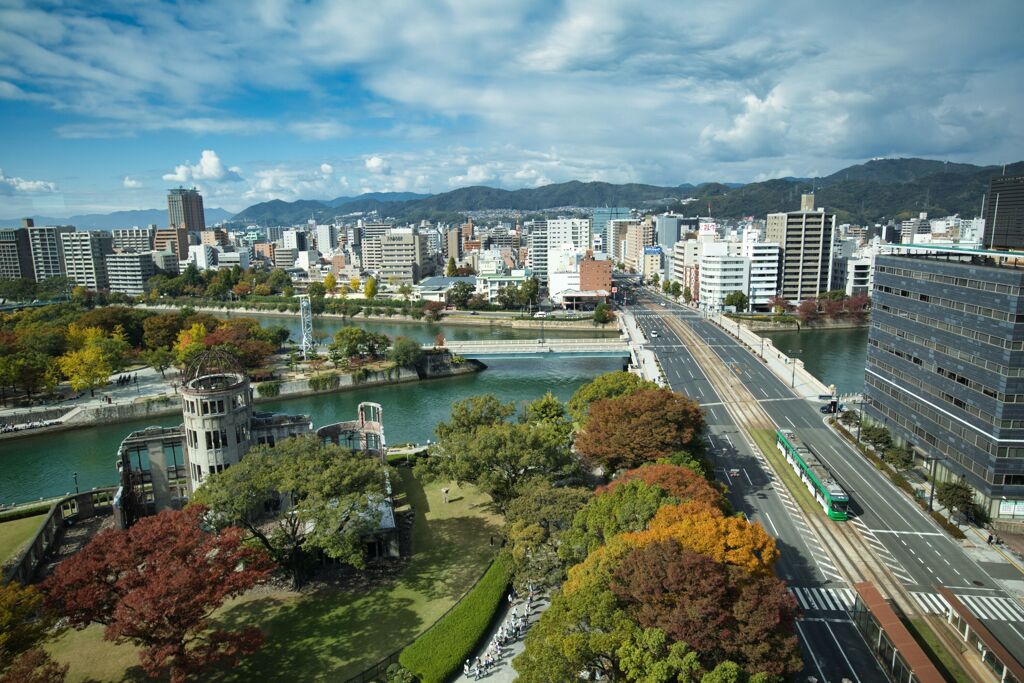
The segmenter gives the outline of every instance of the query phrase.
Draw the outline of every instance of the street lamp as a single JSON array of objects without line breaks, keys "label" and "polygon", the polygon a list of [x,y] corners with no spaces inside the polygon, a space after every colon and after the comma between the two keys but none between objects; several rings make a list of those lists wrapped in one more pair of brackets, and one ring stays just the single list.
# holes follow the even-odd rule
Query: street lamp
[{"label": "street lamp", "polygon": [[802,349],[792,349],[787,351],[787,354],[790,358],[790,362],[792,366],[791,388],[795,388],[796,358],[793,357],[794,354],[802,353]]},{"label": "street lamp", "polygon": [[[930,486],[929,495],[929,512],[933,512],[933,501],[935,489],[935,463],[939,460],[946,459],[942,456],[925,456],[926,460],[930,461],[930,467],[929,482]],[[913,445],[908,442],[908,446],[913,450]]]},{"label": "street lamp", "polygon": [[73,473],[73,475],[75,486],[76,494],[80,493],[79,492],[78,472],[77,471]]}]

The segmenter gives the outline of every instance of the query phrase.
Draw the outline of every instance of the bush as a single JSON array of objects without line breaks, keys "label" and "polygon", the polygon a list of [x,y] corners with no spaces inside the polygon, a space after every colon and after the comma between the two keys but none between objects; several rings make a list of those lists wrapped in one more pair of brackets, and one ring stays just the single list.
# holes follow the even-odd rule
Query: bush
[{"label": "bush", "polygon": [[338,373],[333,372],[312,377],[308,380],[308,385],[311,390],[320,391],[336,389],[340,386],[340,377]]},{"label": "bush", "polygon": [[451,678],[465,660],[471,656],[479,642],[486,637],[493,616],[502,603],[512,575],[511,561],[502,554],[493,563],[476,585],[443,617],[415,641],[402,651],[399,660],[402,666],[414,673],[424,683],[443,683]]},{"label": "bush", "polygon": [[257,387],[257,394],[261,397],[274,397],[279,396],[281,388],[281,381],[270,381],[261,383]]},{"label": "bush", "polygon": [[50,504],[40,504],[21,507],[11,510],[0,512],[0,522],[12,521],[40,515],[48,513],[50,508]]}]

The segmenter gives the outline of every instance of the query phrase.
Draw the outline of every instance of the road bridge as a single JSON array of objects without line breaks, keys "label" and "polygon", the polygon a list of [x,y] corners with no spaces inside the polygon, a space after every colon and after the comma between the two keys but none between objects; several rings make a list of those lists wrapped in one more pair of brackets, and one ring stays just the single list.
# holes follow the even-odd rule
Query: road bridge
[{"label": "road bridge", "polygon": [[630,356],[631,351],[628,341],[621,339],[606,339],[586,338],[572,339],[557,338],[549,339],[476,340],[472,341],[446,341],[443,347],[424,347],[428,348],[443,348],[456,355],[472,358],[507,358],[530,357],[543,355],[599,357],[620,357]]}]

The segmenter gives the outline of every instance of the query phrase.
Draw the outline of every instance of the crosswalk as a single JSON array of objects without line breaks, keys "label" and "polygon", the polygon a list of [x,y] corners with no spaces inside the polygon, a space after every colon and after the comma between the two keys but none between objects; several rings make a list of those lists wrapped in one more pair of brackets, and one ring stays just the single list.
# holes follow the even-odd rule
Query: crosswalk
[{"label": "crosswalk", "polygon": [[789,591],[793,594],[801,608],[805,611],[847,611],[853,608],[855,600],[855,592],[851,589],[829,588],[812,588],[790,587]]},{"label": "crosswalk", "polygon": [[[958,599],[969,609],[974,616],[986,620],[1024,622],[1024,607],[1018,602],[1012,598],[969,595],[957,595]],[[910,593],[924,613],[945,614],[949,611],[949,605],[943,597],[937,594],[912,592]]]}]

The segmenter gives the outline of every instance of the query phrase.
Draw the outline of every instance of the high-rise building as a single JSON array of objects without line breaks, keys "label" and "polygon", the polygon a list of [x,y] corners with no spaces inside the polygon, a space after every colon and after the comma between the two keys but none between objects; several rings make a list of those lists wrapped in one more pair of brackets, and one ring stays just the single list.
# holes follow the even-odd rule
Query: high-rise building
[{"label": "high-rise building", "polygon": [[549,247],[547,222],[541,219],[526,223],[530,230],[529,237],[529,265],[538,281],[542,286],[548,284],[548,257]]},{"label": "high-rise building", "polygon": [[777,296],[780,248],[777,243],[750,241],[743,241],[743,248],[742,255],[749,260],[748,296],[750,310],[759,311],[766,311],[770,309],[772,299]]},{"label": "high-rise building", "polygon": [[631,216],[630,209],[623,207],[598,207],[593,209],[592,228],[592,233],[596,235],[601,235],[603,244],[606,252],[610,253],[609,221],[623,219],[629,219]]},{"label": "high-rise building", "polygon": [[644,254],[644,247],[654,246],[654,223],[652,219],[648,218],[628,224],[625,239],[625,248],[622,256],[622,260],[627,270],[638,273],[642,271],[643,266],[642,261]]},{"label": "high-rise building", "polygon": [[379,277],[383,282],[401,284],[417,284],[429,269],[432,275],[432,268],[428,268],[428,256],[426,246],[426,241],[415,228],[394,228],[387,231],[380,241],[381,251],[381,265],[379,271]]},{"label": "high-rise building", "polygon": [[184,261],[188,259],[188,251],[190,244],[189,231],[184,228],[169,228],[167,229],[157,229],[154,235],[154,244],[153,249],[156,251],[170,251],[175,254],[179,261]]},{"label": "high-rise building", "polygon": [[998,176],[991,178],[989,190],[985,205],[985,235],[983,244],[986,248],[1000,250],[1024,250],[1024,174],[1013,176]]},{"label": "high-rise building", "polygon": [[206,229],[202,195],[194,188],[188,189],[180,187],[169,191],[168,198],[168,228],[183,228],[189,232],[200,232]]},{"label": "high-rise building", "polygon": [[703,245],[700,260],[699,294],[698,298],[701,306],[710,310],[723,310],[725,299],[733,292],[749,293],[749,259],[736,253],[732,242],[708,242]]},{"label": "high-rise building", "polygon": [[229,246],[230,242],[227,231],[221,229],[215,229],[211,230],[204,230],[199,233],[200,237],[200,244],[215,247]]},{"label": "high-rise building", "polygon": [[454,258],[457,264],[462,257],[461,242],[461,231],[457,228],[450,228],[446,231],[443,246],[443,255],[446,261],[450,258]]},{"label": "high-rise building", "polygon": [[75,226],[38,226],[30,225],[26,227],[28,233],[35,277],[39,281],[52,277],[62,276],[66,273],[64,263],[61,235],[75,231]]},{"label": "high-rise building", "polygon": [[66,232],[61,234],[65,274],[77,285],[93,291],[105,290],[109,288],[105,257],[113,252],[113,237],[106,232]]},{"label": "high-rise building", "polygon": [[558,248],[562,245],[570,243],[578,249],[586,251],[592,248],[591,219],[582,218],[560,218],[546,221],[547,230],[548,250]]},{"label": "high-rise building", "polygon": [[138,296],[143,295],[145,282],[155,274],[155,268],[152,253],[148,252],[123,251],[123,252],[108,254],[105,259],[107,276],[110,291],[122,293],[131,296]]},{"label": "high-rise building", "polygon": [[675,244],[680,238],[681,217],[674,214],[662,214],[655,217],[655,243],[666,251],[672,249]]},{"label": "high-rise building", "polygon": [[338,246],[339,230],[338,226],[331,224],[316,225],[316,244],[317,248],[323,255],[334,251]]},{"label": "high-rise building", "polygon": [[0,279],[13,279],[22,278],[33,280],[35,276],[28,230],[23,228],[0,228]]},{"label": "high-rise building", "polygon": [[123,229],[115,229],[111,231],[114,249],[132,249],[140,252],[151,251],[154,249],[155,229],[151,227],[142,228],[138,227]]},{"label": "high-rise building", "polygon": [[768,214],[765,234],[768,242],[778,243],[781,247],[780,284],[780,295],[791,302],[799,302],[828,291],[832,282],[833,248],[836,232],[836,216],[814,206],[814,194],[804,194],[800,211]]},{"label": "high-rise building", "polygon": [[605,244],[606,253],[608,253],[614,261],[618,263],[624,261],[625,251],[625,243],[628,233],[632,226],[639,226],[640,222],[638,219],[622,218],[624,219],[613,219],[609,220],[606,230],[607,240]]},{"label": "high-rise building", "polygon": [[983,252],[968,253],[939,249],[933,254],[877,255],[875,261],[873,299],[865,381],[865,412],[870,419],[887,427],[900,442],[912,446],[917,455],[935,459],[936,482],[963,479],[977,491],[976,500],[993,519],[1024,518],[1024,365],[1024,269],[1018,265],[1024,254],[1014,253],[1015,259],[995,259]]},{"label": "high-rise building", "polygon": [[308,251],[309,245],[307,234],[303,229],[286,229],[283,233],[283,246],[286,248],[296,249],[298,251]]}]

